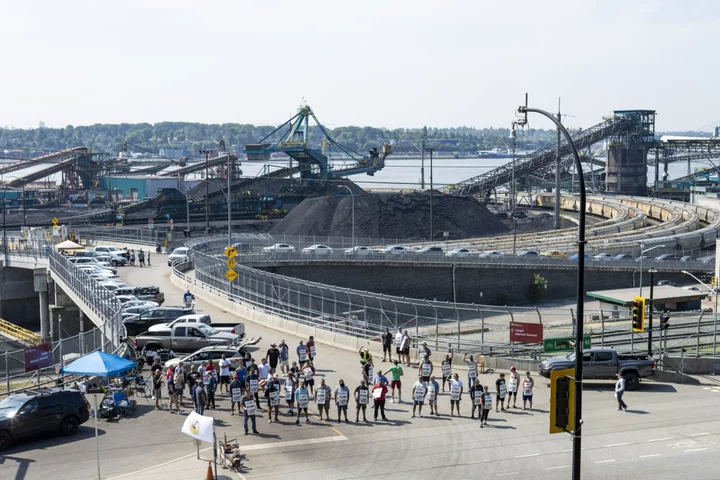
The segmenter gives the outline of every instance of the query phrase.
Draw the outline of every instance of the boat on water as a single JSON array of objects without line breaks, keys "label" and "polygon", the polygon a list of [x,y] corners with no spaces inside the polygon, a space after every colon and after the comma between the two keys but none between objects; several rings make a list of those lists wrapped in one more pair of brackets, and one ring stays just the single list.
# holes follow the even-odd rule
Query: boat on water
[{"label": "boat on water", "polygon": [[481,150],[477,152],[478,157],[482,159],[508,158],[512,158],[512,152],[505,148],[501,148],[497,147],[489,150]]}]

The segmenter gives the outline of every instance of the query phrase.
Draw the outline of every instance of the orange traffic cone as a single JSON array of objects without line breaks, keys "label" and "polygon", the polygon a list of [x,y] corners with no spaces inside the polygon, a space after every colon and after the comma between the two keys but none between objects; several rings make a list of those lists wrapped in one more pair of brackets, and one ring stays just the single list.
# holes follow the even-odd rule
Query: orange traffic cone
[{"label": "orange traffic cone", "polygon": [[215,477],[214,476],[212,469],[212,462],[210,461],[208,461],[208,466],[205,480],[214,480]]}]

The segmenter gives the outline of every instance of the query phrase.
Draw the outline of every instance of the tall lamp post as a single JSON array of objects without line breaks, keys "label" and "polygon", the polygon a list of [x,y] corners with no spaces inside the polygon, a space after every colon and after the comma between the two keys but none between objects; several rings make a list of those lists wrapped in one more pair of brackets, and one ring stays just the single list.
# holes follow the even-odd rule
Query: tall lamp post
[{"label": "tall lamp post", "polygon": [[575,165],[579,173],[579,201],[578,249],[577,307],[577,322],[575,348],[575,398],[573,444],[573,452],[572,479],[581,480],[581,445],[582,417],[583,337],[584,295],[585,235],[586,213],[586,195],[585,186],[581,163],[577,149],[569,133],[555,115],[540,109],[530,108],[526,105],[518,107],[518,112],[524,117],[517,121],[518,125],[522,126],[527,124],[527,113],[537,113],[551,120],[562,133],[571,149]]},{"label": "tall lamp post", "polygon": [[[643,284],[642,280],[643,272],[643,254],[652,250],[665,247],[665,245],[657,245],[643,250],[644,244],[645,243],[641,243],[640,262],[640,283],[639,296],[642,297],[643,291]],[[652,279],[651,282],[652,284]]]},{"label": "tall lamp post", "polygon": [[433,238],[434,233],[433,224],[433,154],[436,148],[432,147],[424,149],[430,153],[430,205],[430,240],[432,243],[434,236]]},{"label": "tall lamp post", "polygon": [[704,286],[710,294],[714,295],[715,302],[714,311],[713,309],[714,317],[713,342],[713,356],[716,356],[717,344],[717,333],[718,311],[718,292],[715,291],[710,287],[695,276],[687,271],[682,270],[682,273],[688,275]]},{"label": "tall lamp post", "polygon": [[354,196],[352,190],[346,185],[340,185],[341,188],[343,188],[347,189],[350,194],[351,198],[351,215],[352,221],[351,219],[352,225],[352,247],[355,247],[355,224],[354,201]]},{"label": "tall lamp post", "polygon": [[654,288],[654,275],[658,271],[652,266],[649,270],[650,276],[650,294],[648,314],[648,356],[651,357],[652,355],[652,343],[653,315]]},{"label": "tall lamp post", "polygon": [[203,149],[198,152],[205,155],[205,182],[206,186],[205,207],[205,235],[209,235],[209,205],[208,201],[209,193],[209,183],[208,179],[209,163],[209,157],[211,150]]}]

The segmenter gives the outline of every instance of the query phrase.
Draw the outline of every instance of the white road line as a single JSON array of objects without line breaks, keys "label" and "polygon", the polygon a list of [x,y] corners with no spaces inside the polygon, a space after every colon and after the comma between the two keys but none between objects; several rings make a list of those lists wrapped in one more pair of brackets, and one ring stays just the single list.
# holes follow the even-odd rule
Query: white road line
[{"label": "white road line", "polygon": [[555,470],[559,469],[570,468],[570,466],[568,465],[562,465],[564,466],[546,467],[545,470]]},{"label": "white road line", "polygon": [[515,456],[512,458],[517,459],[524,458],[535,457],[541,455],[538,453],[533,453],[535,454],[531,454]]},{"label": "white road line", "polygon": [[571,452],[574,450],[572,449],[567,449],[563,450],[563,453]]},{"label": "white road line", "polygon": [[673,438],[671,437],[665,437],[661,438],[651,439],[647,440],[647,442],[652,442],[661,441],[670,440]]},{"label": "white road line", "polygon": [[700,451],[707,450],[707,448],[696,448],[698,449],[685,450],[685,453]]},{"label": "white road line", "polygon": [[509,472],[505,473],[497,474],[498,477],[507,476],[517,474],[520,472]]},{"label": "white road line", "polygon": [[605,448],[613,447],[629,445],[628,444],[627,442],[623,442],[625,443],[620,443],[604,445]]},{"label": "white road line", "polygon": [[710,435],[712,434],[709,432],[704,432],[702,433],[698,433],[689,435],[692,437],[696,437]]},{"label": "white road line", "polygon": [[658,453],[659,454],[654,454],[642,455],[638,457],[640,458],[648,458],[660,456],[663,455]]},{"label": "white road line", "polygon": [[[159,464],[139,470],[132,472],[109,478],[108,480],[112,480],[129,477],[151,470],[165,466],[181,460],[196,456],[198,452],[195,452],[190,454]],[[204,452],[212,449],[214,447],[210,447],[200,450],[200,452]]]},{"label": "white road line", "polygon": [[613,459],[608,459],[610,460],[597,461],[593,463],[597,464],[601,464],[614,462],[617,460]]}]

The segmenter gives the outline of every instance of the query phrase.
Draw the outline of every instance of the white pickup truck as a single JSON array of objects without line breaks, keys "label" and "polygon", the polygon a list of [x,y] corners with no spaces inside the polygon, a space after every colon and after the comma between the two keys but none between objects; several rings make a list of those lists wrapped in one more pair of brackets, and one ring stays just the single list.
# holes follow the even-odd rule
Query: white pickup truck
[{"label": "white pickup truck", "polygon": [[208,325],[221,332],[231,333],[237,335],[242,340],[245,336],[245,327],[243,323],[234,324],[230,323],[220,323],[212,322],[210,315],[206,314],[187,314],[189,315],[184,315],[169,323],[160,324],[149,327],[149,332],[152,333],[164,331],[170,331],[176,325],[182,323],[202,323]]}]

